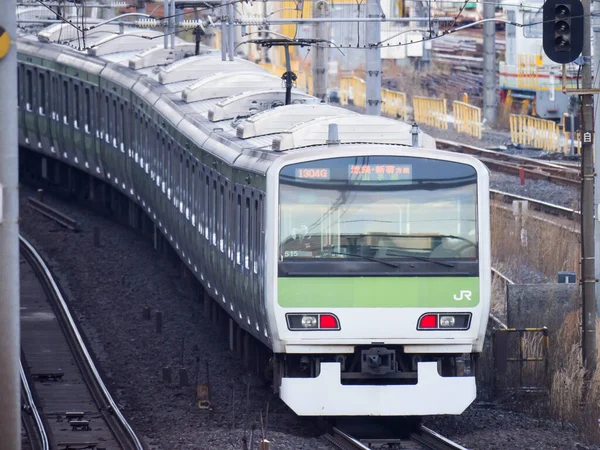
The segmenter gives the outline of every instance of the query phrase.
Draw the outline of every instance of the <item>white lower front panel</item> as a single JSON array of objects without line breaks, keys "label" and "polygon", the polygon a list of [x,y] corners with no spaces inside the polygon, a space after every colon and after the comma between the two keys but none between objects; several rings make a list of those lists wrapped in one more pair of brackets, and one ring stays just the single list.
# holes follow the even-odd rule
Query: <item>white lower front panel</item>
[{"label": "white lower front panel", "polygon": [[371,385],[342,385],[340,363],[321,363],[321,371],[317,378],[283,378],[280,393],[282,400],[297,414],[303,416],[409,416],[448,414],[461,414],[476,398],[476,388],[475,377],[442,377],[438,374],[436,362],[418,362],[418,381],[416,385],[389,385],[385,386]]}]

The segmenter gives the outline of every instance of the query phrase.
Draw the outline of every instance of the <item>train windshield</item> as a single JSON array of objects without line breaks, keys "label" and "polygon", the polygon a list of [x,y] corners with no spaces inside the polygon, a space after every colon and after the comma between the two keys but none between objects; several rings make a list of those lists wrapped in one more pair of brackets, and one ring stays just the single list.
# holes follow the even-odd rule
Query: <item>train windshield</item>
[{"label": "train windshield", "polygon": [[285,166],[280,173],[280,262],[327,260],[331,263],[351,262],[353,266],[376,267],[376,271],[392,269],[402,262],[409,262],[413,267],[427,261],[433,270],[449,270],[453,265],[449,261],[477,261],[478,251],[477,216],[477,178],[475,169],[471,166],[459,163],[422,158],[387,156],[371,156],[321,160]]}]

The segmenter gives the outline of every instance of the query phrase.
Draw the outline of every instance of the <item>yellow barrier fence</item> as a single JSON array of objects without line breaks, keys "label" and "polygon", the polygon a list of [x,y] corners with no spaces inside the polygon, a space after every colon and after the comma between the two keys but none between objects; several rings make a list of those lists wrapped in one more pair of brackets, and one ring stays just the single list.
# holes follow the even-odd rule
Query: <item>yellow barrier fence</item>
[{"label": "yellow barrier fence", "polygon": [[481,139],[482,135],[482,119],[481,121],[482,113],[481,108],[470,105],[464,102],[454,101],[453,104],[454,129],[461,133],[465,133],[474,137]]},{"label": "yellow barrier fence", "polygon": [[366,107],[366,85],[364,80],[355,76],[342,76],[340,80],[340,104],[343,106],[351,103],[357,106],[362,107]]},{"label": "yellow barrier fence", "polygon": [[382,107],[382,112],[385,114],[394,118],[399,118],[405,122],[407,119],[407,101],[405,93],[386,89],[381,89]]},{"label": "yellow barrier fence", "polygon": [[562,151],[563,147],[561,144],[561,130],[559,125],[552,121],[523,115],[510,115],[510,129],[512,142],[518,144],[541,149],[548,151]]},{"label": "yellow barrier fence", "polygon": [[448,130],[447,106],[446,99],[441,99],[425,97],[413,97],[413,112],[415,121],[420,124],[424,124],[441,129]]}]

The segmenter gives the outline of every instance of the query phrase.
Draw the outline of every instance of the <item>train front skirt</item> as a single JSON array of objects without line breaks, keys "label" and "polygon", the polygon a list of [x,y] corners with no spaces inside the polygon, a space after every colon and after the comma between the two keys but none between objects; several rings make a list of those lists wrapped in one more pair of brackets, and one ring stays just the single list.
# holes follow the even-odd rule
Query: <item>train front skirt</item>
[{"label": "train front skirt", "polygon": [[418,381],[416,385],[341,385],[341,364],[330,362],[322,362],[319,376],[312,378],[282,378],[280,394],[282,400],[297,414],[303,416],[411,416],[449,414],[461,414],[476,398],[476,384],[475,377],[443,377],[438,374],[437,362],[418,362]]}]

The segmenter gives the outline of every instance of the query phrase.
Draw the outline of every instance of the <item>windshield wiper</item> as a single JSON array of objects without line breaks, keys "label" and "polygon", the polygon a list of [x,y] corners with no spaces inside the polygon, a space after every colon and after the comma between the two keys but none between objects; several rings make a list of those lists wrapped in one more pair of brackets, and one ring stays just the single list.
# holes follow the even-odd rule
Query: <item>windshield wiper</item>
[{"label": "windshield wiper", "polygon": [[454,267],[455,265],[453,264],[444,262],[429,258],[429,257],[414,255],[415,254],[402,253],[395,250],[386,250],[386,254],[388,254],[392,256],[398,256],[412,258],[428,262],[431,262],[448,267]]},{"label": "windshield wiper", "polygon": [[400,268],[400,266],[391,262],[386,261],[381,259],[358,254],[351,253],[347,253],[331,251],[327,253],[329,253],[339,255],[349,256],[366,259],[367,260],[378,262],[392,267],[399,268]]}]

